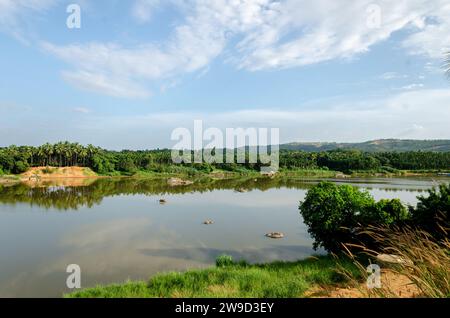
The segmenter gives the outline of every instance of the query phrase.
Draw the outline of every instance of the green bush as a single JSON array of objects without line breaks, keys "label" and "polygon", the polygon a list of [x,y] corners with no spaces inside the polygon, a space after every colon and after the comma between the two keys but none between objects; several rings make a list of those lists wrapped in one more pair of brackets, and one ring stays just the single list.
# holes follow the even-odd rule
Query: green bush
[{"label": "green bush", "polygon": [[21,161],[17,161],[14,166],[13,173],[15,174],[19,174],[25,172],[29,169],[29,164],[27,162]]},{"label": "green bush", "polygon": [[342,243],[355,243],[360,241],[361,237],[356,237],[356,229],[362,227],[375,224],[389,226],[407,220],[410,214],[400,201],[396,199],[390,200],[382,200],[377,203],[367,191],[361,191],[354,187],[347,185],[338,185],[327,182],[323,182],[309,190],[304,201],[300,203],[300,211],[305,223],[308,227],[308,231],[314,240],[314,248],[322,247],[328,251],[336,253],[342,250]]},{"label": "green bush", "polygon": [[409,219],[410,215],[406,207],[402,203],[399,199],[382,199],[374,204],[373,207],[368,210],[366,215],[362,216],[366,218],[361,221],[366,224],[372,224],[392,225],[394,224],[399,225],[400,223]]},{"label": "green bush", "polygon": [[433,234],[440,232],[438,224],[448,226],[450,222],[450,184],[444,184],[434,189],[428,190],[428,196],[419,196],[418,198],[419,202],[415,208],[410,205],[409,209],[412,215],[412,221],[414,226],[419,227]]},{"label": "green bush", "polygon": [[225,267],[230,266],[235,264],[233,260],[232,256],[226,255],[220,255],[216,260],[216,266],[219,267]]},{"label": "green bush", "polygon": [[304,201],[300,203],[299,209],[310,234],[315,239],[314,248],[322,247],[331,252],[335,252],[341,250],[341,243],[348,243],[352,235],[352,229],[356,227],[360,218],[360,215],[364,215],[367,210],[375,204],[375,202],[368,192],[361,192],[357,188],[346,185],[339,186],[328,182],[323,182],[309,190]]}]

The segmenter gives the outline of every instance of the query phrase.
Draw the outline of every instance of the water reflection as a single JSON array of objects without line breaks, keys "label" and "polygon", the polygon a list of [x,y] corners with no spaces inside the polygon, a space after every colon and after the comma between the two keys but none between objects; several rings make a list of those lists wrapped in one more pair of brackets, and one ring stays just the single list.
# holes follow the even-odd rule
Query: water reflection
[{"label": "water reflection", "polygon": [[[192,185],[175,187],[168,185],[166,180],[156,179],[107,178],[103,179],[87,179],[83,181],[78,180],[59,182],[55,185],[54,181],[36,184],[32,183],[23,183],[12,185],[0,185],[0,203],[6,204],[27,203],[48,209],[53,208],[60,210],[75,210],[81,207],[92,207],[100,204],[105,197],[121,195],[157,195],[182,194],[195,192],[202,193],[218,190],[250,191],[255,190],[265,191],[269,189],[278,189],[282,188],[306,190],[321,180],[317,179],[285,178],[250,178],[219,180],[206,179],[198,180]],[[420,179],[393,179],[373,178],[371,179],[353,179],[349,180],[335,179],[327,179],[332,182],[355,185],[369,190],[381,188],[385,191],[400,192],[421,192],[441,182],[449,181],[445,178],[437,179],[424,178]]]}]

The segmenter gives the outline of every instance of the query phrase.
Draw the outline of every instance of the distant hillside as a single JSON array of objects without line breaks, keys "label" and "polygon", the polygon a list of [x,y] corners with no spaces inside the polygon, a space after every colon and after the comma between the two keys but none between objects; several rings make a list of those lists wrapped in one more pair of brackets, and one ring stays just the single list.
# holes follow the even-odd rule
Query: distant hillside
[{"label": "distant hillside", "polygon": [[399,152],[412,151],[422,151],[445,152],[450,151],[450,140],[410,140],[388,139],[378,140],[357,143],[330,143],[326,142],[304,143],[292,143],[281,145],[279,149],[292,150],[300,150],[313,152],[342,149],[355,149],[363,151],[372,152],[395,151]]}]

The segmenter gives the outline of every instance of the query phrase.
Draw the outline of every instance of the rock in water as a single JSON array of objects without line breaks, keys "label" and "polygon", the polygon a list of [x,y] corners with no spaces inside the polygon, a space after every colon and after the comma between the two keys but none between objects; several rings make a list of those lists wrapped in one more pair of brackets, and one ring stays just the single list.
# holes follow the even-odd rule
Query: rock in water
[{"label": "rock in water", "polygon": [[284,233],[278,232],[270,232],[272,233],[268,233],[264,236],[274,239],[280,239],[285,237]]},{"label": "rock in water", "polygon": [[210,220],[207,220],[202,223],[205,225],[209,225],[214,224],[214,221]]}]

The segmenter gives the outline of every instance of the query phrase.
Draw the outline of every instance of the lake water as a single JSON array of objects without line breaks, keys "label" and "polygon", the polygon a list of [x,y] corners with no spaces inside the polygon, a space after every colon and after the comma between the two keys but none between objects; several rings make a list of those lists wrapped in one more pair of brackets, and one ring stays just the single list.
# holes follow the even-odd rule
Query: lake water
[{"label": "lake water", "polygon": [[[68,264],[79,264],[82,272],[81,279],[83,288],[100,284],[119,283],[127,280],[146,279],[159,271],[177,271],[211,266],[220,254],[230,254],[236,259],[245,259],[251,262],[262,262],[278,260],[297,260],[322,251],[313,251],[311,240],[299,214],[298,206],[308,190],[319,179],[260,179],[200,181],[191,186],[169,187],[165,181],[120,179],[102,179],[75,186],[52,184],[31,187],[27,185],[0,186],[0,297],[59,297],[70,290],[66,289],[67,269]],[[416,196],[440,182],[448,182],[450,179],[410,178],[387,179],[373,178],[367,179],[331,180],[335,182],[351,184],[366,189],[376,198],[399,198],[405,203],[416,204]],[[286,237],[280,240],[265,238],[264,233],[278,231],[285,233]],[[213,225],[202,225],[207,218],[215,221]],[[167,200],[166,204],[158,203],[161,198]]]}]

